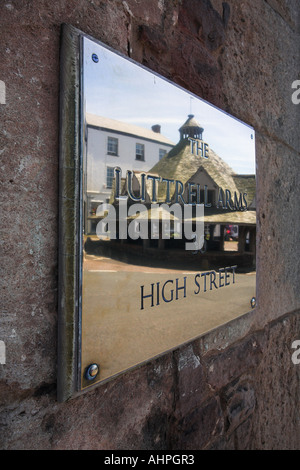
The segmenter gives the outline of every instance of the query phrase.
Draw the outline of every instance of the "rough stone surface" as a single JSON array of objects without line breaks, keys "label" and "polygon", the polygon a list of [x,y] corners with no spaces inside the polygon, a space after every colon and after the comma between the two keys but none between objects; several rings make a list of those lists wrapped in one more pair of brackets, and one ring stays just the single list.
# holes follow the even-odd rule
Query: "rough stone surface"
[{"label": "rough stone surface", "polygon": [[[242,2],[210,0],[75,0],[48,2],[41,0],[6,0],[1,2],[1,79],[6,83],[6,104],[0,106],[3,125],[1,129],[2,241],[2,310],[0,339],[6,343],[6,365],[0,365],[0,449],[300,449],[300,366],[292,363],[292,342],[300,338],[300,243],[299,181],[300,167],[300,106],[291,103],[292,82],[300,78],[300,16],[298,0],[246,0]],[[56,401],[58,161],[59,51],[60,27],[61,23],[69,23],[172,80],[256,128],[258,225],[257,230],[257,309],[178,349],[121,376],[105,385],[66,403]]]}]

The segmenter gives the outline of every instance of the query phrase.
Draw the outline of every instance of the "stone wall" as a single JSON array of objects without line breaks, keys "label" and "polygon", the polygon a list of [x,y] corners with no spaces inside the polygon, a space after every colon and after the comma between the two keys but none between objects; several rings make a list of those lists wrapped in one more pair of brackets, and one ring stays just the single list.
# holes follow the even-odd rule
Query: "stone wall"
[{"label": "stone wall", "polygon": [[[218,0],[62,0],[55,2],[40,0],[6,0],[1,3],[2,66],[0,79],[6,83],[6,104],[0,106],[3,125],[1,130],[2,174],[2,310],[0,339],[6,344],[6,364],[0,366],[0,449],[297,449],[300,445],[300,366],[292,363],[292,342],[300,338],[300,245],[299,241],[300,225],[300,144],[299,129],[300,105],[292,104],[292,82],[300,78],[300,9],[298,0],[251,0],[222,2]],[[59,60],[60,27],[61,23],[69,23],[152,69],[256,128],[258,225],[257,230],[257,309],[180,348],[119,377],[111,382],[67,403],[58,403],[56,399],[57,329],[57,275]]]}]

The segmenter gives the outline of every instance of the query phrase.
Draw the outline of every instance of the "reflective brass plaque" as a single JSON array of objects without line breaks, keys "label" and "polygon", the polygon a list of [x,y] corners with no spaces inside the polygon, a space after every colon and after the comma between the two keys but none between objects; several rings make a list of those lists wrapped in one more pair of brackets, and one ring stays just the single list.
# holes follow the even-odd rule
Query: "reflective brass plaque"
[{"label": "reflective brass plaque", "polygon": [[139,65],[91,38],[78,34],[79,68],[79,163],[77,176],[78,198],[78,228],[77,297],[76,346],[78,378],[76,390],[83,390],[149,360],[247,312],[255,306],[255,235],[256,231],[255,134],[252,128],[151,71]]}]

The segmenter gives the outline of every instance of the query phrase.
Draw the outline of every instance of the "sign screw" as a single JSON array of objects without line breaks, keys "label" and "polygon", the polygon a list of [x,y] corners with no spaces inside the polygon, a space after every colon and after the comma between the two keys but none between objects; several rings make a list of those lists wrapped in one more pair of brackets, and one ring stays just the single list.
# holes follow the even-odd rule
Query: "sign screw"
[{"label": "sign screw", "polygon": [[254,297],[253,296],[250,302],[252,308],[255,308],[256,304],[256,298]]},{"label": "sign screw", "polygon": [[92,60],[96,63],[98,63],[99,59],[97,54],[95,53],[93,53],[92,56]]},{"label": "sign screw", "polygon": [[91,364],[86,368],[85,373],[85,378],[89,381],[91,381],[95,379],[99,372],[99,366],[95,363],[93,364]]}]

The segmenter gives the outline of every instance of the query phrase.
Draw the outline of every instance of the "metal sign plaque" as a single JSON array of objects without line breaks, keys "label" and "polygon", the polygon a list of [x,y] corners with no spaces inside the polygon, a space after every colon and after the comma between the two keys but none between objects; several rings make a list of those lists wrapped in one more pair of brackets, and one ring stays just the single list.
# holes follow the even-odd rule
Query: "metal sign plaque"
[{"label": "metal sign plaque", "polygon": [[73,47],[76,36],[78,67],[78,133],[78,167],[74,173],[77,186],[74,245],[76,287],[74,300],[73,361],[76,355],[76,387],[79,391],[104,381],[195,338],[219,325],[245,313],[255,306],[255,235],[256,231],[255,134],[252,128],[169,81],[85,35],[72,32]]}]

